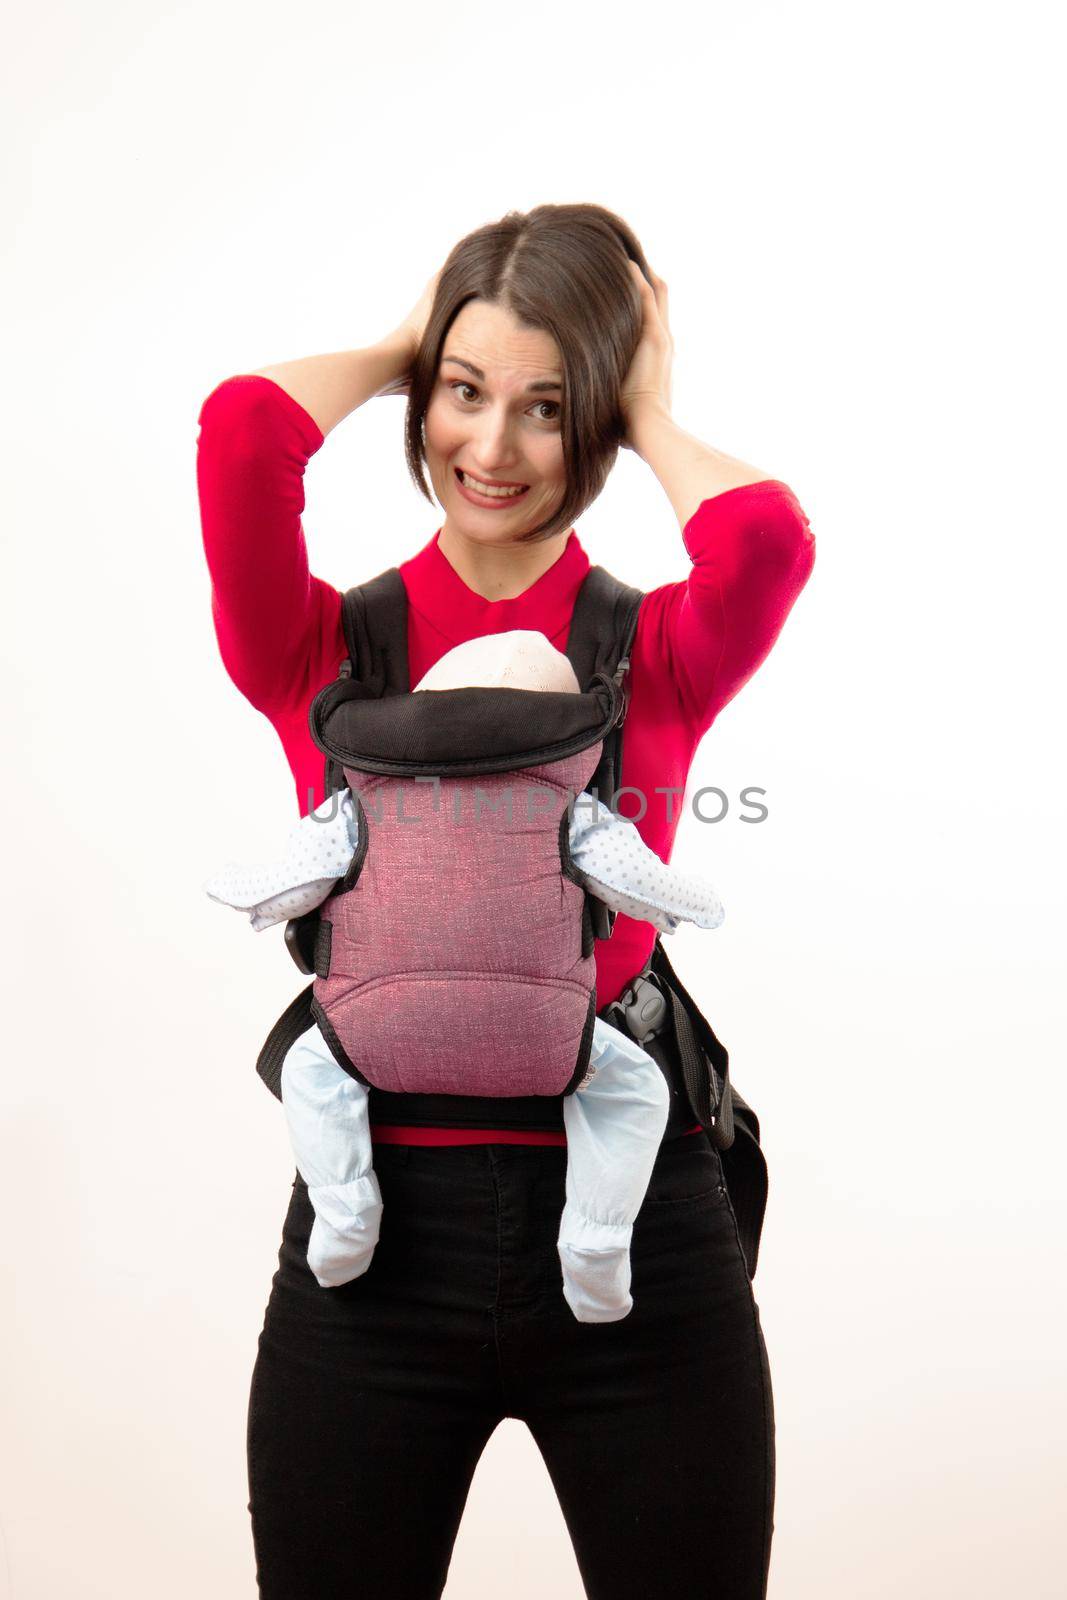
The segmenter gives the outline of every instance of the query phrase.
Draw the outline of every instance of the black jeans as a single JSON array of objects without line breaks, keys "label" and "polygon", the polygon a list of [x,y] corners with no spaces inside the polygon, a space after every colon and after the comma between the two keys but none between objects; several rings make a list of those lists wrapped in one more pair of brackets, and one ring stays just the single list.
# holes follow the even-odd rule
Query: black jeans
[{"label": "black jeans", "polygon": [[764,1600],[773,1523],[775,1452],[771,1384],[762,1330],[717,1152],[702,1131],[663,1142],[632,1238],[632,1311],[617,1323],[579,1324],[563,1297],[556,1239],[564,1203],[565,1148],[494,1144],[450,1147],[374,1146],[383,1207],[380,1239],[368,1273],[337,1289],[320,1289],[304,1259],[313,1216],[304,1181],[294,1183],[252,1382],[248,1423],[249,1501],[260,1595],[267,1600],[349,1600],[360,1594],[391,1600],[435,1600],[442,1592],[471,1479],[485,1444],[503,1417],[522,1419],[537,1442],[561,1505],[589,1600]]}]

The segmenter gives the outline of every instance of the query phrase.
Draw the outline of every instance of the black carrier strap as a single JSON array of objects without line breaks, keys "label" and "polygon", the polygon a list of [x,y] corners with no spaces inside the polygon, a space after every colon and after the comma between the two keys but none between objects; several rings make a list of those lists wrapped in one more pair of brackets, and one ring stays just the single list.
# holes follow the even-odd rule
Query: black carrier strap
[{"label": "black carrier strap", "polygon": [[[727,1052],[674,972],[658,937],[646,971],[667,995],[677,1050],[668,1039],[649,1038],[646,1046],[660,1063],[671,1086],[671,1108],[664,1138],[677,1136],[699,1121],[719,1151],[750,1276],[754,1276],[768,1188],[766,1163],[759,1142],[759,1120],[729,1082]],[[576,597],[565,651],[583,688],[598,671],[614,677],[623,692],[623,713],[607,738],[589,789],[609,805],[622,787],[623,730],[629,698],[626,676],[643,593],[596,565],[590,567]],[[407,594],[398,568],[394,567],[344,593],[342,619],[349,656],[340,673],[356,677],[378,695],[409,693]],[[368,1094],[371,1123],[460,1128],[523,1128],[544,1132],[564,1132],[562,1095],[503,1098],[388,1093],[371,1086]],[[311,1007],[314,986],[309,984],[278,1019],[260,1053],[256,1071],[279,1098],[282,1061],[289,1048],[314,1022]],[[318,910],[288,924],[285,938],[300,970],[313,974]],[[596,937],[610,937],[616,913],[590,895],[586,902]],[[345,786],[341,765],[329,756],[324,772],[327,795]]]},{"label": "black carrier strap", "polygon": [[[361,680],[377,696],[410,692],[408,649],[407,595],[399,569],[393,566],[364,584],[349,589],[343,596],[342,619],[345,640],[349,654],[341,672]],[[345,786],[340,764],[331,757],[326,758],[325,787],[327,796]]]},{"label": "black carrier strap", "polygon": [[273,1027],[260,1052],[257,1062],[257,1071],[273,1094],[281,1098],[281,1081],[284,1058],[291,1047],[302,1034],[310,1029],[314,1021],[311,1011],[314,984],[310,984],[291,1002]]},{"label": "black carrier strap", "polygon": [[728,1070],[728,1053],[672,967],[658,936],[651,959],[651,969],[664,983],[670,996],[678,1048],[686,1091],[696,1117],[719,1152],[750,1278],[754,1278],[768,1194],[768,1166],[760,1144],[758,1117],[732,1085]]}]

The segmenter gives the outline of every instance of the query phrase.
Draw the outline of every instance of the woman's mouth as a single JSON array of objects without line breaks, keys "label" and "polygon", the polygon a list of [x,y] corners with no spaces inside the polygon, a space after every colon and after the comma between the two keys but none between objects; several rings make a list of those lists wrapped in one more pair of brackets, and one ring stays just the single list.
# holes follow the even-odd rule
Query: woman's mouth
[{"label": "woman's mouth", "polygon": [[521,500],[529,490],[529,485],[489,485],[456,468],[455,473],[456,482],[462,495],[470,502],[481,507],[497,509],[514,503]]}]

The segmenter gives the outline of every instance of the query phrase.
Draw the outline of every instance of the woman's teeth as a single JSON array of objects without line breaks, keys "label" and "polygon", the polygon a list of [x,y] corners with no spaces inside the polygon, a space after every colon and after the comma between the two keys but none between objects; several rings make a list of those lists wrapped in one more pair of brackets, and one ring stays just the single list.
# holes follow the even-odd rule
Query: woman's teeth
[{"label": "woman's teeth", "polygon": [[490,497],[499,498],[506,498],[515,496],[525,491],[526,485],[515,488],[501,488],[485,484],[465,473],[460,472],[461,479],[465,486],[477,493]]}]

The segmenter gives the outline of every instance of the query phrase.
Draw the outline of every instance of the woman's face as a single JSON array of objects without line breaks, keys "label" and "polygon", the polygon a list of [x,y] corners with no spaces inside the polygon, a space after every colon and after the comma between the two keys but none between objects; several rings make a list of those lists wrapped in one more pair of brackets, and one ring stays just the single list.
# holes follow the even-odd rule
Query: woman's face
[{"label": "woman's face", "polygon": [[[544,331],[523,328],[505,308],[476,299],[465,304],[448,331],[425,420],[425,446],[428,472],[450,533],[480,544],[508,544],[552,515],[563,501],[566,483],[560,425],[562,366],[556,342]],[[487,497],[478,492],[474,479],[486,485],[524,485],[522,493]]]}]

